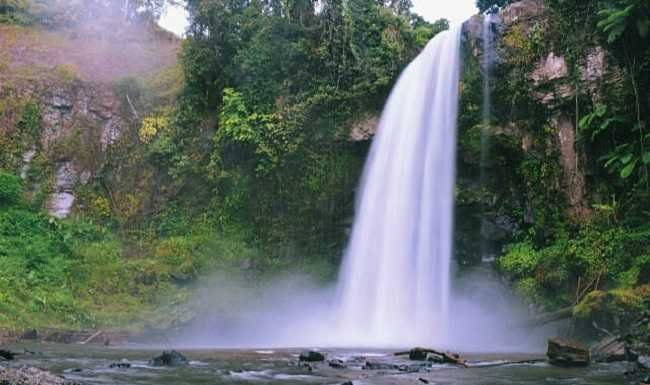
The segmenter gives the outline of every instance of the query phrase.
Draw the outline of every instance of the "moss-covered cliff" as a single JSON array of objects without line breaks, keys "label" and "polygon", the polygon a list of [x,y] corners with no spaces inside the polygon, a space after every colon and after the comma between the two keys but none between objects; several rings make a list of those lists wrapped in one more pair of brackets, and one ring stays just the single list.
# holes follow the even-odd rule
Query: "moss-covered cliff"
[{"label": "moss-covered cliff", "polygon": [[[650,105],[638,91],[638,82],[646,82],[647,70],[632,63],[647,54],[647,49],[611,40],[598,23],[604,14],[587,4],[526,0],[506,7],[490,19],[495,61],[489,74],[491,103],[486,123],[483,102],[485,48],[483,17],[477,16],[465,23],[465,60],[459,129],[459,178],[457,198],[457,256],[462,264],[478,263],[482,257],[496,258],[495,267],[511,278],[515,288],[522,296],[546,309],[573,305],[588,297],[591,290],[624,290],[648,283],[647,264],[650,242],[648,219],[647,159],[643,160],[646,140],[645,121]],[[601,333],[585,323],[582,329],[584,335]],[[632,320],[644,313],[637,308]],[[648,300],[642,295],[639,304]]]}]

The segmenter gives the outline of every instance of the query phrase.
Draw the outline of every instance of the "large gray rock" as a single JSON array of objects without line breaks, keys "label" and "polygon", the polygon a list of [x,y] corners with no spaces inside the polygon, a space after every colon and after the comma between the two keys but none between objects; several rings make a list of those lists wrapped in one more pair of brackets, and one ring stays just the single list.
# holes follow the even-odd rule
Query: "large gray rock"
[{"label": "large gray rock", "polygon": [[635,361],[638,356],[628,349],[627,348],[625,342],[619,336],[610,336],[605,338],[604,338],[591,347],[591,355],[594,361],[605,362],[628,361]]},{"label": "large gray rock", "polygon": [[585,347],[578,343],[560,339],[550,339],[548,342],[547,356],[551,364],[559,366],[589,366],[591,359],[589,350]]}]

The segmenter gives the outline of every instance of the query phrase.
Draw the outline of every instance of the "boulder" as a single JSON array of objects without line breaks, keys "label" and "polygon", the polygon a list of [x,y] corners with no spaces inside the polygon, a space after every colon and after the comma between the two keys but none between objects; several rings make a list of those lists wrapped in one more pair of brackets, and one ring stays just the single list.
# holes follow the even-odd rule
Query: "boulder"
[{"label": "boulder", "polygon": [[346,369],[347,367],[343,361],[339,359],[333,359],[335,360],[330,360],[328,363],[329,366],[336,369]]},{"label": "boulder", "polygon": [[159,367],[163,366],[168,367],[177,367],[186,366],[189,364],[189,360],[184,356],[180,353],[174,350],[169,351],[163,351],[161,355],[155,357],[150,361],[150,365]]},{"label": "boulder", "polygon": [[300,354],[299,359],[300,361],[309,362],[320,362],[325,361],[325,357],[322,353],[315,351],[305,351]]},{"label": "boulder", "polygon": [[591,348],[591,355],[594,361],[603,362],[636,361],[637,355],[627,348],[626,344],[619,336],[609,336],[602,339]]},{"label": "boulder", "polygon": [[569,341],[562,339],[549,339],[548,344],[547,356],[551,364],[559,366],[586,366],[590,364],[590,355],[589,350],[578,343]]}]

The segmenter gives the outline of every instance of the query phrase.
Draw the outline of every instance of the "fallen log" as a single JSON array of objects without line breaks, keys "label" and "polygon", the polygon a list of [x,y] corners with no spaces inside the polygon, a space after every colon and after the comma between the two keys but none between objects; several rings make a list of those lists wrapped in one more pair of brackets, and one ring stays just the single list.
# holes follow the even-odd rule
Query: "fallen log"
[{"label": "fallen log", "polygon": [[509,365],[533,364],[539,363],[546,362],[546,359],[526,359],[528,360],[508,361],[503,361],[481,364],[469,364],[465,367],[470,368],[480,368],[495,367]]},{"label": "fallen log", "polygon": [[105,332],[101,330],[98,331],[94,333],[86,339],[80,342],[80,344],[84,345],[90,343],[100,336]]},{"label": "fallen log", "polygon": [[466,361],[460,357],[457,353],[445,352],[437,351],[432,349],[418,348],[414,348],[408,351],[403,351],[394,353],[395,356],[408,355],[410,360],[428,360],[427,356],[430,354],[438,355],[441,359],[442,363],[449,363],[465,367],[467,367]]}]

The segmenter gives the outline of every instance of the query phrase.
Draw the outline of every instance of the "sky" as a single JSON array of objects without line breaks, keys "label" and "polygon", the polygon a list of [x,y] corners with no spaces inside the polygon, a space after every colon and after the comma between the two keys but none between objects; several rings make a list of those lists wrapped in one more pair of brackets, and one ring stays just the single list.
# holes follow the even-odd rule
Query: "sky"
[{"label": "sky", "polygon": [[414,6],[413,10],[429,21],[434,21],[444,17],[453,23],[461,23],[479,11],[475,6],[476,0],[411,0]]},{"label": "sky", "polygon": [[[475,6],[475,0],[412,0],[414,7],[414,11],[430,21],[434,21],[442,18],[446,18],[452,22],[459,23],[467,19],[474,14],[478,12]],[[187,16],[185,11],[180,7],[174,7],[168,6],[160,21],[161,26],[179,35],[182,35],[187,24]]]}]

